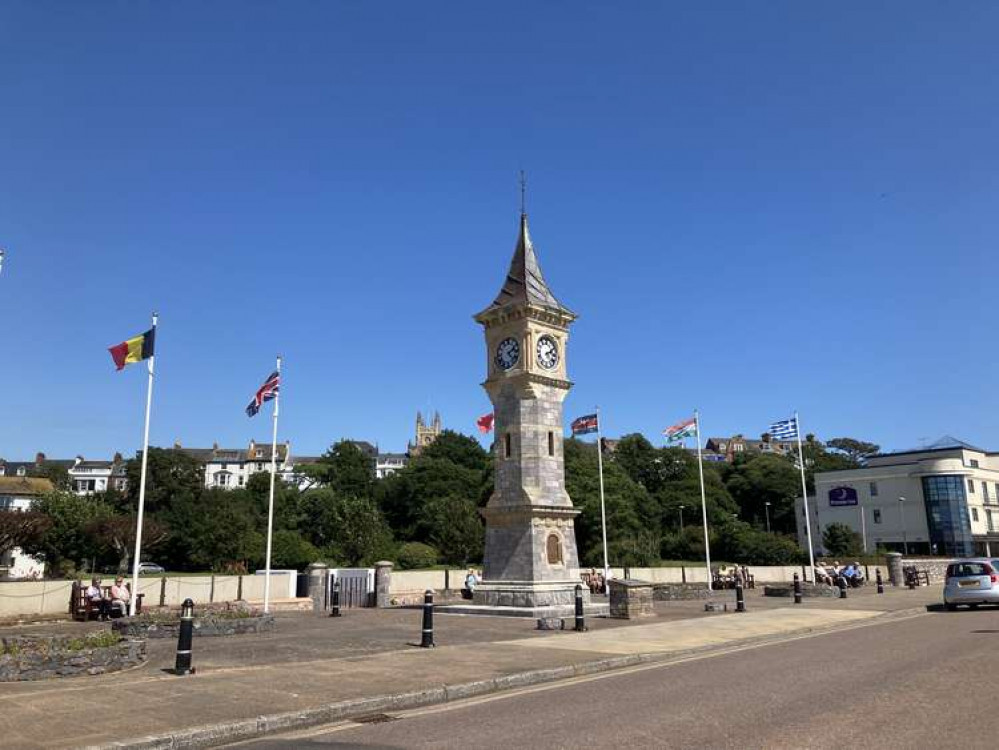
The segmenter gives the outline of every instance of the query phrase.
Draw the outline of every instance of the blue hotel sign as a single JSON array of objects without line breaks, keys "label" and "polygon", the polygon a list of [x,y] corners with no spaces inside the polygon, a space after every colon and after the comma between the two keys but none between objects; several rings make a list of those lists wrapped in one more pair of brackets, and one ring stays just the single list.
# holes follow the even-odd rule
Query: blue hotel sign
[{"label": "blue hotel sign", "polygon": [[857,492],[853,487],[842,486],[831,489],[828,494],[829,500],[830,507],[855,506],[859,503]]}]

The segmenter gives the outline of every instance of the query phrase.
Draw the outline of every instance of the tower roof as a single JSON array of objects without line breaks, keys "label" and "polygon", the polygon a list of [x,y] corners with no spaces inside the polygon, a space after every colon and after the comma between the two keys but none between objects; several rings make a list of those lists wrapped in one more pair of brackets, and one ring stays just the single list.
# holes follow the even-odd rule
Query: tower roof
[{"label": "tower roof", "polygon": [[512,305],[527,304],[558,310],[570,315],[574,314],[558,301],[545,282],[529,232],[527,214],[521,213],[520,230],[517,245],[504,284],[493,302],[483,313]]}]

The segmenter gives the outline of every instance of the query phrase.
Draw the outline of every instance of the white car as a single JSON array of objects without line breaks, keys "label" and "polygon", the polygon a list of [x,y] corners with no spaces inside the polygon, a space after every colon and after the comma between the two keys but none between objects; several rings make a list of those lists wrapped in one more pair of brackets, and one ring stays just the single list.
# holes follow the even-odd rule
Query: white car
[{"label": "white car", "polygon": [[138,571],[140,575],[145,574],[161,574],[165,572],[165,569],[161,566],[157,564],[148,562],[139,563]]},{"label": "white car", "polygon": [[945,608],[952,611],[959,605],[966,605],[974,609],[980,604],[992,604],[999,605],[999,561],[986,558],[975,558],[952,563],[947,568],[943,599]]}]

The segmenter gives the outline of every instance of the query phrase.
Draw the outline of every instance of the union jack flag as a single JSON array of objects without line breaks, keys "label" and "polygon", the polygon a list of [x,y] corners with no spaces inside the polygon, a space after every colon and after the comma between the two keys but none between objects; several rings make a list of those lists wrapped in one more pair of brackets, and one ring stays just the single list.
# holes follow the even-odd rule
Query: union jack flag
[{"label": "union jack flag", "polygon": [[257,391],[254,397],[246,408],[246,413],[248,417],[253,417],[258,413],[263,403],[272,400],[277,396],[280,386],[280,375],[278,371],[274,371]]}]

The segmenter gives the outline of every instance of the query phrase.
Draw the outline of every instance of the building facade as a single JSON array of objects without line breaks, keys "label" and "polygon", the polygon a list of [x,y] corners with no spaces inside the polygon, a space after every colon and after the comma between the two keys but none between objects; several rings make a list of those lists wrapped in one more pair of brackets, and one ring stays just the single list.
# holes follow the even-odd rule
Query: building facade
[{"label": "building facade", "polygon": [[[871,456],[863,468],[819,473],[815,475],[816,496],[808,498],[814,548],[822,554],[822,530],[831,523],[845,523],[863,537],[870,552],[880,549],[918,554],[961,556],[999,554],[999,453],[987,451],[948,436],[924,448]],[[799,541],[805,545],[804,514],[799,497],[797,511]]]},{"label": "building facade", "polygon": [[[53,485],[48,479],[28,477],[23,475],[17,476],[15,470],[15,476],[0,476],[0,511],[22,512],[28,510],[39,497],[53,491]],[[44,564],[23,553],[18,547],[5,551],[0,551],[0,578],[22,579],[27,578],[40,578],[44,572]]]}]

